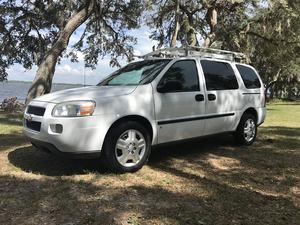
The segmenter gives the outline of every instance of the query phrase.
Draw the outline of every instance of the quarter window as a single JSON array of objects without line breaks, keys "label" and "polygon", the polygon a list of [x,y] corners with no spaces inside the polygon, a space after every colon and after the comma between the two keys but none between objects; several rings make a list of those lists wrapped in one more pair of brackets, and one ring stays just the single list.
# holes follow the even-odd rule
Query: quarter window
[{"label": "quarter window", "polygon": [[168,70],[160,81],[158,85],[158,87],[162,86],[169,82],[173,83],[172,87],[173,88],[168,91],[165,92],[187,92],[198,91],[200,90],[199,85],[198,74],[195,61],[193,60],[183,60],[181,61],[175,62]]},{"label": "quarter window", "polygon": [[239,72],[247,89],[261,88],[261,84],[259,79],[255,71],[251,68],[246,66],[240,65],[236,65]]},{"label": "quarter window", "polygon": [[207,90],[225,90],[238,89],[238,84],[233,70],[229,63],[227,63],[207,60],[201,60],[201,63],[205,77],[206,85]]}]

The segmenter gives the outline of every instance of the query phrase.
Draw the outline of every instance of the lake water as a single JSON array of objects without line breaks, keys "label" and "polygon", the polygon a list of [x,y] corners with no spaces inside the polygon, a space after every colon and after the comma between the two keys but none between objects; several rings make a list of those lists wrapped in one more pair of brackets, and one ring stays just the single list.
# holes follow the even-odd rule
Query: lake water
[{"label": "lake water", "polygon": [[[26,98],[27,93],[32,83],[28,82],[9,81],[7,82],[0,82],[0,103],[6,98],[12,96],[16,96],[17,98],[20,102],[24,102]],[[68,89],[77,87],[81,87],[81,85],[65,84],[53,84],[52,87],[52,92],[60,90]]]}]

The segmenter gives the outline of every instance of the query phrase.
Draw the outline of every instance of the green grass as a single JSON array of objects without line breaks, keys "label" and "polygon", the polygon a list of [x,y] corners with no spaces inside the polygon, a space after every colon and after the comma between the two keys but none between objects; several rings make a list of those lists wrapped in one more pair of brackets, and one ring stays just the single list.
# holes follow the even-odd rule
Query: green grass
[{"label": "green grass", "polygon": [[0,111],[0,133],[1,135],[8,134],[19,133],[21,132],[22,120],[22,115],[20,114],[9,114],[5,113],[2,111]]},{"label": "green grass", "polygon": [[21,144],[26,143],[26,141],[23,135],[22,134],[22,115],[20,114],[8,114],[1,111],[0,112],[0,151],[13,146],[17,146]]},{"label": "green grass", "polygon": [[230,135],[225,135],[154,149],[147,165],[135,174],[113,174],[102,168],[98,160],[66,160],[38,151],[28,143],[21,134],[21,116],[0,114],[0,224],[165,224],[267,224],[298,225],[300,220],[300,105],[296,103],[278,102],[268,105],[268,113],[265,123],[259,128],[257,141],[250,147],[238,147]]},{"label": "green grass", "polygon": [[279,126],[295,128],[299,128],[300,126],[300,113],[299,111],[300,107],[300,103],[298,102],[287,102],[281,101],[283,102],[275,102],[271,104],[268,105],[267,110],[267,115],[265,123],[264,122],[263,127],[272,126]]}]

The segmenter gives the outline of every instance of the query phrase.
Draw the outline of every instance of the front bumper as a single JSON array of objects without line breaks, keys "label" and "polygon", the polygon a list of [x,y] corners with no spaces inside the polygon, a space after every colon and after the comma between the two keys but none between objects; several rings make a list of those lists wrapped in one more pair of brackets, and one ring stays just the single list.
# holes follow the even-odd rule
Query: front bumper
[{"label": "front bumper", "polygon": [[[46,102],[32,101],[29,106],[42,107],[46,109],[44,115],[40,116],[29,114],[25,111],[24,115],[23,132],[27,137],[29,137],[36,146],[44,147],[52,152],[68,153],[73,154],[85,154],[96,153],[96,155],[100,153],[105,136],[108,129],[107,122],[104,116],[94,116],[66,118],[52,117],[51,113],[55,104]],[[28,119],[33,124],[39,124],[38,129],[28,126]],[[62,128],[59,132],[56,132],[52,129],[58,125]]]},{"label": "front bumper", "polygon": [[101,151],[94,151],[81,153],[75,152],[63,152],[56,148],[53,144],[45,142],[44,142],[30,138],[30,140],[33,146],[34,146],[38,149],[44,151],[44,152],[53,154],[64,157],[65,158],[78,159],[82,159],[99,158],[101,154]]}]

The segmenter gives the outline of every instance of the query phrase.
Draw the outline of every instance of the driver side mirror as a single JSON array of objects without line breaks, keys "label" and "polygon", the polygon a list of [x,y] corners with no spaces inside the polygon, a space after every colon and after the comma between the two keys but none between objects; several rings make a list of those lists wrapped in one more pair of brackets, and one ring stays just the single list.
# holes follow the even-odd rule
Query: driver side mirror
[{"label": "driver side mirror", "polygon": [[166,81],[161,84],[160,83],[157,87],[157,91],[160,93],[162,93],[175,92],[182,91],[183,87],[182,83],[180,81],[176,80],[166,80]]}]

